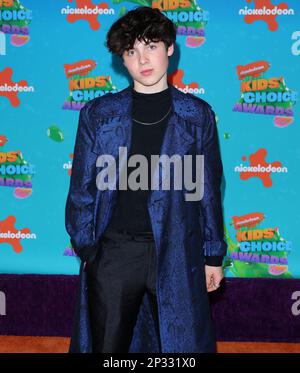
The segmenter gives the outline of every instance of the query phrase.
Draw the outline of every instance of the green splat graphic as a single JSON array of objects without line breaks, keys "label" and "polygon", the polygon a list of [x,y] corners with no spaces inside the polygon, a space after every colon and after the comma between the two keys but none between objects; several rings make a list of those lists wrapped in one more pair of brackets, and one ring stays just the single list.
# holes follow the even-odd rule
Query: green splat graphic
[{"label": "green splat graphic", "polygon": [[56,125],[53,125],[47,129],[47,136],[54,141],[58,142],[62,142],[64,140],[64,136],[62,132]]},{"label": "green splat graphic", "polygon": [[121,17],[125,15],[127,11],[126,7],[124,6],[122,6],[119,11],[119,17]]}]

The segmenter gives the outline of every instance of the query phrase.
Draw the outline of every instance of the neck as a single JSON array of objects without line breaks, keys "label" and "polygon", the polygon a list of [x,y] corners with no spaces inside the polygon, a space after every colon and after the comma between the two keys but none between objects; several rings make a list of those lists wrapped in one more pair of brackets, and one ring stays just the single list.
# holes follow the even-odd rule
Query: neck
[{"label": "neck", "polygon": [[148,86],[143,85],[136,81],[134,81],[133,87],[136,92],[149,94],[153,93],[157,93],[167,89],[168,87],[168,83],[166,75],[161,80],[154,85]]}]

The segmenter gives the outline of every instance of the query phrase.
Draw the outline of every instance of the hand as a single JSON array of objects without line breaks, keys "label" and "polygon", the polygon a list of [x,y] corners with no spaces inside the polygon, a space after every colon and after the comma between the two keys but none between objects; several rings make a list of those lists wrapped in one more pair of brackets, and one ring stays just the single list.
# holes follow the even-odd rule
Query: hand
[{"label": "hand", "polygon": [[205,265],[205,269],[206,283],[207,291],[209,292],[217,290],[220,286],[220,283],[224,277],[222,266],[217,267],[215,266],[211,266]]}]

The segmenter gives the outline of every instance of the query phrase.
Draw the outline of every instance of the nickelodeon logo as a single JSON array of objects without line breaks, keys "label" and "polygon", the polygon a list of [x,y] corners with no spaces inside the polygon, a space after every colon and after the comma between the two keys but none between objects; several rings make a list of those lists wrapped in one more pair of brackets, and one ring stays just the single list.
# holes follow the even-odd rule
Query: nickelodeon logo
[{"label": "nickelodeon logo", "polygon": [[200,88],[198,83],[197,82],[185,83],[183,82],[184,72],[182,69],[176,69],[172,74],[168,75],[168,81],[183,93],[200,94],[204,94],[206,90],[202,87]]},{"label": "nickelodeon logo", "polygon": [[[107,3],[103,2],[99,4],[95,4],[90,0],[75,0],[75,8],[70,7],[69,5],[61,9],[61,15],[67,15],[67,20],[69,23],[73,23],[79,20],[84,20],[88,22],[92,30],[98,30],[100,27],[100,23],[98,20],[98,15],[115,15],[115,8],[109,8]],[[69,0],[70,3],[73,0]]]},{"label": "nickelodeon logo", "polygon": [[10,102],[13,107],[17,107],[20,105],[20,101],[18,97],[18,93],[23,92],[27,93],[30,92],[34,92],[34,87],[28,85],[27,81],[23,80],[20,81],[16,83],[12,79],[13,72],[12,68],[8,67],[7,67],[3,69],[5,70],[0,71],[0,97],[2,96],[7,98]]},{"label": "nickelodeon logo", "polygon": [[12,248],[14,252],[18,254],[22,252],[23,248],[21,244],[21,239],[36,239],[36,234],[32,233],[29,228],[17,229],[15,228],[16,218],[15,216],[9,216],[0,222],[0,244],[5,243],[9,244]]},{"label": "nickelodeon logo", "polygon": [[242,217],[237,216],[233,216],[232,219],[233,224],[235,229],[238,230],[238,229],[247,227],[248,228],[254,227],[262,221],[264,220],[264,214],[259,212],[255,212],[240,216]]},{"label": "nickelodeon logo", "polygon": [[[254,8],[249,8],[246,6],[242,9],[239,10],[239,15],[244,16],[245,23],[250,24],[254,23],[256,21],[263,21],[267,24],[269,31],[276,31],[278,28],[278,23],[276,19],[277,16],[283,15],[287,16],[296,14],[295,13],[294,9],[289,8],[287,3],[283,2],[277,5],[273,5],[271,0],[253,0],[254,3]],[[252,0],[245,0],[250,4]]]},{"label": "nickelodeon logo", "polygon": [[[240,173],[240,180],[247,180],[254,177],[259,178],[262,182],[264,187],[271,187],[273,183],[271,176],[274,173],[288,173],[288,167],[282,167],[282,163],[278,161],[275,161],[271,163],[267,162],[265,159],[267,155],[267,150],[261,147],[257,152],[250,154],[249,159],[250,165],[245,165],[241,163],[239,166],[235,166],[234,172]],[[244,161],[248,158],[243,155],[242,160]]]}]

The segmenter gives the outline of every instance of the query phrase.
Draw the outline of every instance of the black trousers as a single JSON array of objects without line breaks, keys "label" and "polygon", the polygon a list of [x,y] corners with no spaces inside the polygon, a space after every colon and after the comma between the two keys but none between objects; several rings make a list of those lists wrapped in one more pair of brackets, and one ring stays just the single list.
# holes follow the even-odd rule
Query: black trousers
[{"label": "black trousers", "polygon": [[86,268],[87,273],[89,308],[92,338],[92,348],[94,353],[113,353],[118,352],[127,353],[133,336],[133,331],[143,296],[147,291],[151,304],[153,318],[159,336],[159,328],[156,293],[156,260],[155,243],[152,235],[132,235],[115,231],[106,231],[101,240],[99,249],[95,259],[87,263]]}]

